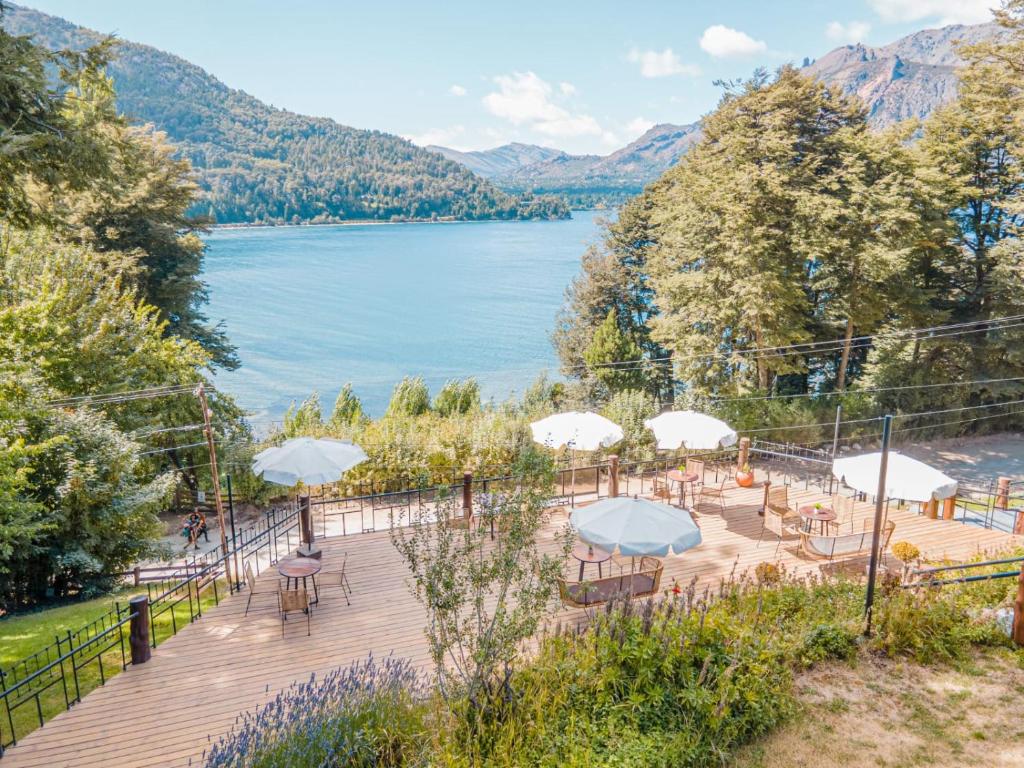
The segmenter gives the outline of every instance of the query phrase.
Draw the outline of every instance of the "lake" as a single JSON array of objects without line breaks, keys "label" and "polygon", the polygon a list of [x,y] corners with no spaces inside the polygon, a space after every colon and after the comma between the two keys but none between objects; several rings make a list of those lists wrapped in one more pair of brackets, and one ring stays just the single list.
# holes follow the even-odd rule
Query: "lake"
[{"label": "lake", "polygon": [[209,236],[203,277],[209,288],[208,318],[223,322],[243,364],[239,370],[216,374],[216,387],[233,394],[259,427],[279,418],[289,405],[317,390],[328,414],[339,389],[349,381],[370,415],[382,415],[395,384],[405,375],[422,375],[433,393],[448,379],[476,376],[486,397],[501,399],[524,390],[542,370],[557,372],[557,359],[548,337],[570,280],[577,274],[583,250],[599,238],[598,213],[575,211],[570,221],[394,224],[228,229],[215,230]]}]

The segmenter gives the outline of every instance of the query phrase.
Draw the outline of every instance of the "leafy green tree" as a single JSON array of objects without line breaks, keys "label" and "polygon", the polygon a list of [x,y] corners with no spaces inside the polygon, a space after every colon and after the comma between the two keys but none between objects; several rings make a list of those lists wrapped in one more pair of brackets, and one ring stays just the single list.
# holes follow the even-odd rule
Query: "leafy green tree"
[{"label": "leafy green tree", "polygon": [[637,361],[641,360],[642,352],[638,344],[620,328],[616,310],[612,308],[601,325],[595,330],[590,344],[583,353],[584,360],[592,375],[612,393],[628,389],[640,389],[646,382],[646,378]]},{"label": "leafy green tree", "polygon": [[462,381],[456,380],[448,380],[435,397],[433,403],[433,409],[439,416],[464,415],[479,410],[481,403],[479,383],[473,378],[468,378]]},{"label": "leafy green tree", "polygon": [[590,346],[594,335],[611,310],[615,310],[620,328],[639,345],[643,357],[657,362],[642,371],[645,386],[664,401],[671,401],[673,394],[671,366],[666,364],[667,350],[651,337],[651,321],[658,313],[647,263],[648,253],[655,242],[656,230],[650,215],[657,210],[656,182],[648,192],[624,204],[615,220],[604,223],[604,240],[600,246],[589,248],[583,255],[580,273],[567,289],[565,305],[557,318],[552,340],[559,355],[563,373],[587,383],[595,380],[583,354]]},{"label": "leafy green tree", "polygon": [[359,398],[354,394],[351,383],[346,383],[338,393],[329,422],[332,427],[351,427],[357,425],[366,418]]},{"label": "leafy green tree", "polygon": [[678,371],[698,390],[771,389],[777,376],[807,372],[803,355],[770,353],[771,349],[812,341],[810,300],[806,288],[806,267],[815,254],[816,238],[809,234],[818,224],[818,211],[829,195],[829,184],[841,161],[844,131],[865,124],[864,111],[830,89],[787,66],[772,81],[763,70],[739,85],[729,84],[718,108],[704,120],[704,137],[659,184],[658,245],[650,256],[652,278],[661,314],[653,319],[654,336],[675,353]]},{"label": "leafy green tree", "polygon": [[294,402],[290,405],[283,418],[282,435],[287,438],[310,436],[319,436],[323,429],[323,422],[322,409],[318,392],[314,392],[297,406]]},{"label": "leafy green tree", "polygon": [[[52,212],[39,205],[35,195],[37,187],[65,186],[79,190],[108,172],[105,148],[90,129],[68,118],[66,107],[80,72],[97,72],[106,64],[110,47],[108,43],[90,47],[85,52],[47,51],[35,45],[29,36],[11,34],[0,28],[0,163],[0,225],[28,226],[52,219]],[[9,12],[0,4],[0,19]],[[56,79],[50,76],[55,69]]]},{"label": "leafy green tree", "polygon": [[633,460],[650,459],[654,458],[656,450],[656,441],[651,431],[644,425],[644,421],[658,414],[658,405],[653,396],[646,391],[634,389],[626,389],[614,393],[602,410],[602,414],[622,428],[624,435],[623,446],[629,450],[629,459]]},{"label": "leafy green tree", "polygon": [[395,387],[385,415],[393,417],[414,417],[430,412],[430,398],[428,388],[421,377],[406,377]]},{"label": "leafy green tree", "polygon": [[[997,16],[1011,36],[963,49],[968,64],[962,69],[959,99],[935,111],[925,123],[917,150],[920,173],[940,198],[949,227],[938,251],[921,272],[921,281],[928,285],[933,311],[952,322],[983,322],[1024,313],[1024,251],[1020,240],[1024,220],[1024,101],[1019,74],[1024,63],[1024,3],[1010,1]],[[978,327],[982,332],[956,338],[888,340],[872,354],[869,382],[874,385],[951,382],[1024,376],[1024,335],[1018,327],[1003,328],[997,323]],[[1019,397],[1024,387],[1011,383],[943,388],[926,392],[885,395],[879,398],[886,407],[928,407],[967,403],[980,404]]]}]

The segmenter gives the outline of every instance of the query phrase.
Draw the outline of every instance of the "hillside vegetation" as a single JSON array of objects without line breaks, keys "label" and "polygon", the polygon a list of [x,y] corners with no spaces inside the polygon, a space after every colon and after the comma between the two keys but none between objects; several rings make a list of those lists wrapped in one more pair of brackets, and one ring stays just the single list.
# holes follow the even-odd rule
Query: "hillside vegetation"
[{"label": "hillside vegetation", "polygon": [[[459,165],[389,133],[347,127],[327,118],[310,117],[274,108],[245,93],[230,88],[196,65],[148,46],[121,40],[107,71],[114,80],[119,110],[162,131],[195,170],[201,194],[191,212],[205,214],[220,223],[328,222],[367,219],[480,219],[555,218],[568,216],[566,205],[558,199],[511,196]],[[12,5],[4,11],[3,26],[14,35],[32,35],[36,43],[51,49],[82,49],[103,40],[106,36],[45,14]]]}]

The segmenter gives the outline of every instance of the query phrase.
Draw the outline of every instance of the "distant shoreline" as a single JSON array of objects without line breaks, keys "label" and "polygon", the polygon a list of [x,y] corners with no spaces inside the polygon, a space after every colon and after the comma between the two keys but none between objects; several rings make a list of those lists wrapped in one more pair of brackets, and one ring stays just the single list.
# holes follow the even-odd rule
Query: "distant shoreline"
[{"label": "distant shoreline", "polygon": [[572,209],[569,219],[453,219],[449,218],[439,219],[404,219],[396,221],[386,221],[378,219],[352,220],[341,222],[264,223],[235,223],[213,224],[209,226],[210,230],[252,229],[273,228],[341,227],[348,226],[411,224],[480,224],[501,222],[508,223],[552,222],[571,220],[571,213],[594,212],[604,210],[595,208]]}]

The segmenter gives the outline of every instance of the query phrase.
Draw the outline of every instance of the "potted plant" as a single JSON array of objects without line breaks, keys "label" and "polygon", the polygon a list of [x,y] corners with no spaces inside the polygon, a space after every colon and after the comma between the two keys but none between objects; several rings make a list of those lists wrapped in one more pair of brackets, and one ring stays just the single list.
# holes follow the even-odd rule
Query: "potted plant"
[{"label": "potted plant", "polygon": [[749,463],[744,464],[742,468],[736,473],[735,479],[738,486],[746,488],[753,486],[754,476]]}]

